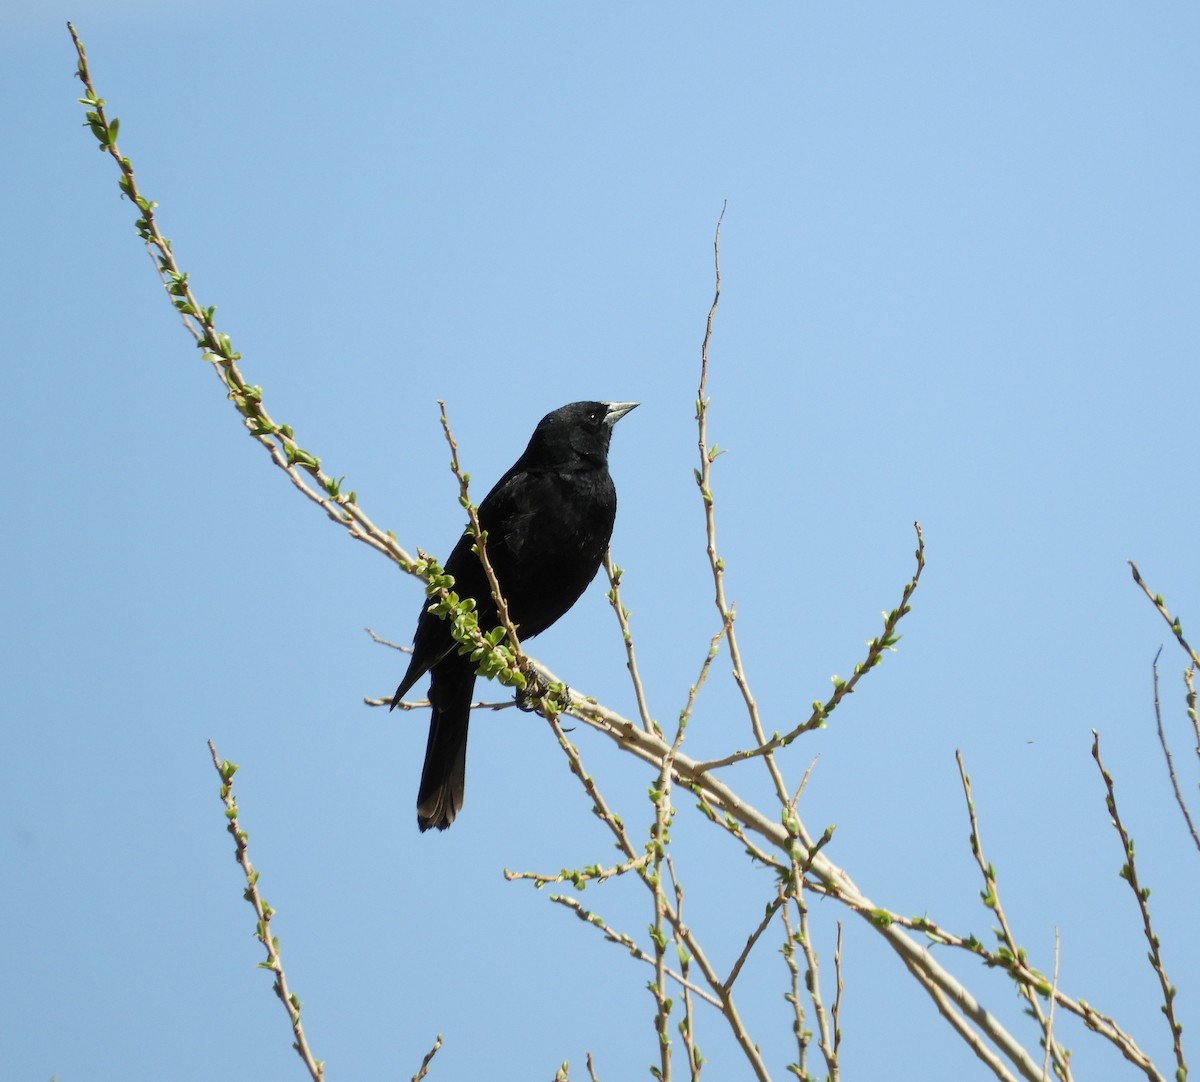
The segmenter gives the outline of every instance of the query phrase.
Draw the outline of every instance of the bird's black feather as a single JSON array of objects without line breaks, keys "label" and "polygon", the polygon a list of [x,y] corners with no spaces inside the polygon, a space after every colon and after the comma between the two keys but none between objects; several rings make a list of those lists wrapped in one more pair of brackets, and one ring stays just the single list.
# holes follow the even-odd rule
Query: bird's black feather
[{"label": "bird's black feather", "polygon": [[[487,535],[487,552],[520,637],[525,640],[547,629],[571,608],[597,573],[612,533],[618,499],[606,463],[612,427],[635,403],[576,402],[544,416],[523,453],[478,506],[479,523]],[[447,829],[462,806],[465,781],[465,760],[469,714],[475,680],[475,663],[459,653],[446,622],[424,608],[419,618],[410,665],[393,698],[393,709],[426,671],[430,673],[431,724],[417,804],[419,829]],[[481,630],[488,631],[498,623],[497,610],[469,531],[460,538],[443,567],[455,580],[454,591],[462,598],[474,598]]]}]

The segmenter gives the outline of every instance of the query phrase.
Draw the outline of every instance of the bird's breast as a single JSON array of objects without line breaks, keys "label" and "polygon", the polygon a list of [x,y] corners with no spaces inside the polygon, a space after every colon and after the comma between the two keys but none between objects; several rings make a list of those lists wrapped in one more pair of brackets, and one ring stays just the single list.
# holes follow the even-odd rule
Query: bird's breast
[{"label": "bird's breast", "polygon": [[527,635],[536,634],[555,621],[575,602],[596,575],[611,536],[616,510],[615,488],[607,472],[593,471],[583,474],[539,476],[533,484],[521,486],[525,498],[498,523],[489,525],[489,550],[513,617]]}]

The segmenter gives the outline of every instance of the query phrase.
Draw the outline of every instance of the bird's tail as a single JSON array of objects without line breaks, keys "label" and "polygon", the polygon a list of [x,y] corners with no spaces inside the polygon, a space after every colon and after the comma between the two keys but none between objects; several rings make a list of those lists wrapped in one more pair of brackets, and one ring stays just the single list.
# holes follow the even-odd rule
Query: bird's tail
[{"label": "bird's tail", "polygon": [[418,825],[422,832],[434,827],[442,831],[450,826],[463,804],[465,784],[465,764],[470,706],[474,689],[474,664],[468,655],[445,659],[432,669],[429,694],[432,710],[429,734],[417,803]]}]

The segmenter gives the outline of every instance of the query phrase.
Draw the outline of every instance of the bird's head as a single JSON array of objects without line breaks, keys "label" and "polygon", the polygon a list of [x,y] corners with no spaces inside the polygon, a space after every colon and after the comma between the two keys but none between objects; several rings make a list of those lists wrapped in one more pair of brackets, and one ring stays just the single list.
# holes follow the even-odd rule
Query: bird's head
[{"label": "bird's head", "polygon": [[556,466],[574,466],[578,468],[601,467],[606,464],[613,425],[639,404],[634,402],[614,402],[584,401],[569,404],[549,413],[539,422],[524,457],[528,458],[531,454],[540,460],[553,461]]}]

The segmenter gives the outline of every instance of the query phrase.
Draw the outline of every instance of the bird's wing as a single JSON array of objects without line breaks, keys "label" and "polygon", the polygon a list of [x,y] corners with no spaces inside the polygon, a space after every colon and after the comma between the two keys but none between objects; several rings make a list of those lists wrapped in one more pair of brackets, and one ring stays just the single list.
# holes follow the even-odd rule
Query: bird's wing
[{"label": "bird's wing", "polygon": [[[538,511],[546,507],[551,481],[544,473],[524,468],[517,464],[500,479],[480,505],[479,514],[481,524],[488,534],[488,550],[498,571],[520,557],[523,547],[533,534],[532,523]],[[468,554],[478,563],[477,557],[468,546]]]}]

